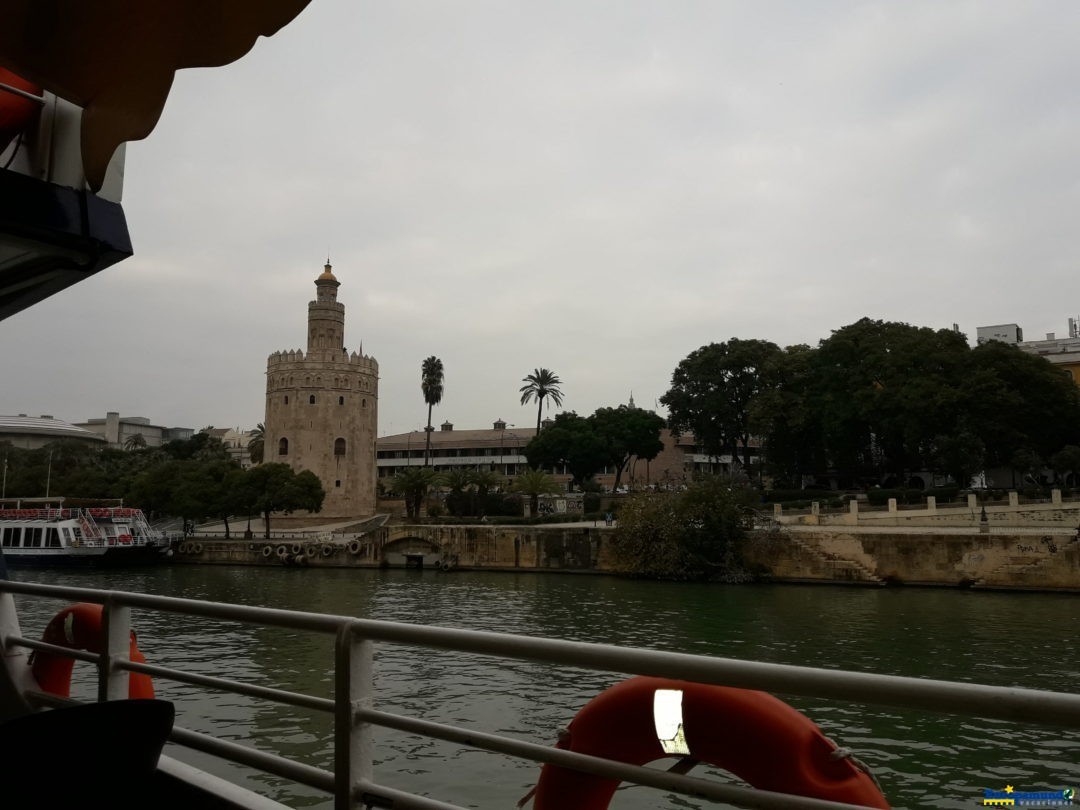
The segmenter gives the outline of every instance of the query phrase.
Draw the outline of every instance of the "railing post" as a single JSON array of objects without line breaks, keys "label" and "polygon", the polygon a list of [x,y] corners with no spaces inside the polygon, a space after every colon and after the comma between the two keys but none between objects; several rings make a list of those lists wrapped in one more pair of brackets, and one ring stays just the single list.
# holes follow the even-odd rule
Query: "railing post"
[{"label": "railing post", "polygon": [[130,654],[131,611],[128,606],[107,601],[103,607],[103,632],[102,659],[99,664],[98,673],[98,701],[121,700],[128,698],[129,672],[113,666],[117,659],[129,660]]},{"label": "railing post", "polygon": [[353,797],[354,785],[361,780],[371,780],[373,773],[373,747],[372,728],[369,723],[355,721],[357,709],[373,709],[373,641],[355,637],[351,623],[343,623],[337,634],[335,657],[335,810],[352,810],[360,805]]}]

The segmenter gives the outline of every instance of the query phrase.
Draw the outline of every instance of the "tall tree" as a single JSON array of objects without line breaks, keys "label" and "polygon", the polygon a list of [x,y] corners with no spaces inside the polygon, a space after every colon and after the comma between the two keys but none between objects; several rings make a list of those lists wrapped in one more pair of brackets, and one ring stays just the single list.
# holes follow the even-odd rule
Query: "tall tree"
[{"label": "tall tree", "polygon": [[247,471],[246,479],[252,489],[253,499],[252,507],[264,515],[265,537],[270,539],[270,517],[273,512],[282,512],[287,514],[299,509],[315,512],[320,511],[326,494],[318,478],[309,469],[295,473],[289,465],[281,463],[268,463],[256,466]]},{"label": "tall tree", "polygon": [[581,486],[608,463],[610,456],[607,447],[588,419],[571,412],[557,414],[552,425],[534,437],[525,448],[525,454],[531,467],[542,468],[565,464],[573,477],[573,485]]},{"label": "tall tree", "polygon": [[527,384],[520,388],[522,406],[534,398],[538,405],[537,426],[537,435],[540,432],[544,399],[549,398],[558,406],[562,406],[562,393],[560,387],[562,383],[558,376],[546,368],[538,368],[521,380]]},{"label": "tall tree", "polygon": [[608,462],[617,470],[613,488],[618,489],[623,473],[632,458],[652,461],[664,447],[659,435],[665,423],[664,419],[653,412],[630,406],[622,405],[616,408],[600,408],[589,418],[595,432],[607,448]]},{"label": "tall tree", "polygon": [[392,480],[392,487],[394,491],[400,493],[404,499],[408,518],[413,519],[418,518],[421,506],[430,488],[440,485],[442,481],[442,475],[429,467],[407,467],[396,474]]},{"label": "tall tree", "polygon": [[729,453],[737,460],[741,444],[744,467],[749,467],[750,416],[752,403],[756,397],[774,385],[771,375],[775,359],[782,351],[769,341],[732,339],[726,342],[709,344],[693,352],[681,361],[673,374],[671,388],[659,400],[669,409],[669,425],[675,433],[691,432],[707,453],[714,455]]},{"label": "tall tree", "polygon": [[425,466],[430,466],[430,451],[431,435],[433,430],[432,421],[432,410],[434,406],[440,403],[444,392],[444,370],[442,361],[434,356],[430,356],[422,362],[421,377],[421,387],[425,403],[428,405],[428,417],[426,431],[425,454]]}]

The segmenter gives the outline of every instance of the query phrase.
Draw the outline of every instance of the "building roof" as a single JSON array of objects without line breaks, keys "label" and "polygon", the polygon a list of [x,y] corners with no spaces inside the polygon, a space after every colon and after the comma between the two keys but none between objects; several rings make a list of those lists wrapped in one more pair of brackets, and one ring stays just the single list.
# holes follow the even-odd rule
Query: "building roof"
[{"label": "building roof", "polygon": [[101,435],[50,416],[30,417],[23,415],[16,416],[0,416],[0,434],[24,434],[50,436],[104,442],[105,438]]},{"label": "building roof", "polygon": [[[431,448],[438,448],[490,445],[495,446],[504,445],[514,447],[526,445],[536,434],[536,428],[520,428],[508,426],[506,430],[498,429],[464,430],[434,430],[431,434]],[[426,442],[426,432],[421,430],[381,437],[376,440],[377,447],[381,449],[392,449],[423,448]]]}]

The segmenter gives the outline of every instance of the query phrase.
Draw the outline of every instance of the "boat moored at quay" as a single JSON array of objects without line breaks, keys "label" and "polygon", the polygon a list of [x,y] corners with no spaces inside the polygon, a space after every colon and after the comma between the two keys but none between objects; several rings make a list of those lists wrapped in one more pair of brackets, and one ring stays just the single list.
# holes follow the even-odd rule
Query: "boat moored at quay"
[{"label": "boat moored at quay", "polygon": [[0,499],[0,542],[6,562],[12,567],[94,566],[153,564],[171,556],[175,539],[151,527],[140,509],[104,502],[92,505],[82,502],[77,506],[66,504],[64,498]]}]

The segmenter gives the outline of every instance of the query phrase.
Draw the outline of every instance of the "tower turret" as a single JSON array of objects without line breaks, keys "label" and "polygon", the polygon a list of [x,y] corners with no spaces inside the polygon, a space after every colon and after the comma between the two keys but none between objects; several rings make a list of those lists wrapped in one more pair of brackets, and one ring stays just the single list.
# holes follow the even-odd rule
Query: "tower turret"
[{"label": "tower turret", "polygon": [[337,288],[341,285],[333,274],[331,265],[327,263],[322,274],[315,280],[316,290],[316,299],[308,303],[308,354],[324,352],[341,355],[344,345],[344,305],[337,301]]}]

